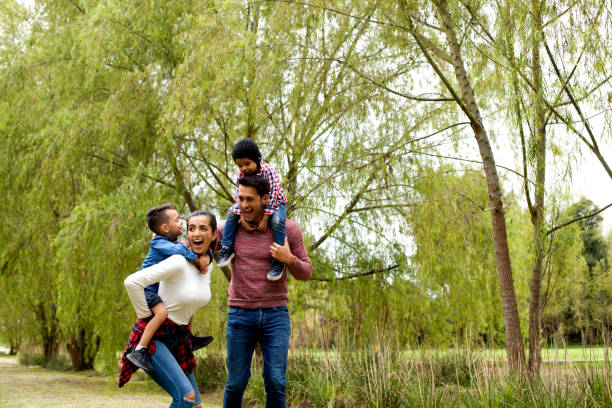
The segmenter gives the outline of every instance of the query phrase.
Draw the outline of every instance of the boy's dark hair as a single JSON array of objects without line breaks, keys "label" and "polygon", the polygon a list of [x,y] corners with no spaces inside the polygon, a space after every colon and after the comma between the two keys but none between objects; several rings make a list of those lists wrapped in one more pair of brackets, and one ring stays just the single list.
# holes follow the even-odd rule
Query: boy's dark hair
[{"label": "boy's dark hair", "polygon": [[254,187],[257,191],[260,196],[268,194],[270,189],[268,181],[263,177],[258,175],[252,174],[254,175],[246,175],[241,177],[237,180],[237,184],[250,187]]},{"label": "boy's dark hair", "polygon": [[[205,210],[198,210],[193,212],[187,217],[186,222],[187,226],[187,230],[189,230],[189,222],[192,217],[203,215],[208,217],[212,231],[217,231],[217,221],[215,215],[209,211]],[[209,250],[216,248],[217,237],[211,243],[208,249]]]},{"label": "boy's dark hair", "polygon": [[146,218],[147,223],[151,231],[158,235],[162,235],[159,229],[162,224],[168,221],[167,217],[166,210],[172,209],[176,210],[173,204],[169,203],[153,207],[147,211]]},{"label": "boy's dark hair", "polygon": [[234,161],[240,158],[248,158],[255,162],[260,169],[261,158],[261,154],[259,149],[257,145],[253,140],[249,138],[245,138],[237,142],[234,146],[232,153],[232,157]]}]

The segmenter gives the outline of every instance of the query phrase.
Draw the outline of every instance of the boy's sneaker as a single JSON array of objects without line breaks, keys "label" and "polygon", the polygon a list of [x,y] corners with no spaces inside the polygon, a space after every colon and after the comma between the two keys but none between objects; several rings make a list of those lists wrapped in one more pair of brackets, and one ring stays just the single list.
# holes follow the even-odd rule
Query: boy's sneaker
[{"label": "boy's sneaker", "polygon": [[191,341],[192,347],[192,351],[195,351],[206,346],[212,342],[214,338],[214,337],[210,336],[206,336],[200,337],[190,334],[189,336]]},{"label": "boy's sneaker", "polygon": [[224,267],[228,265],[230,263],[234,256],[234,252],[232,247],[224,246],[223,245],[219,253],[219,258],[217,264],[220,267]]},{"label": "boy's sneaker", "polygon": [[271,264],[271,268],[267,275],[267,279],[271,281],[275,281],[279,280],[282,276],[283,274],[284,264],[275,259],[274,259]]},{"label": "boy's sneaker", "polygon": [[127,360],[137,367],[142,369],[147,372],[153,372],[154,368],[150,361],[150,357],[147,351],[147,348],[142,348],[138,350],[134,350],[126,355]]}]

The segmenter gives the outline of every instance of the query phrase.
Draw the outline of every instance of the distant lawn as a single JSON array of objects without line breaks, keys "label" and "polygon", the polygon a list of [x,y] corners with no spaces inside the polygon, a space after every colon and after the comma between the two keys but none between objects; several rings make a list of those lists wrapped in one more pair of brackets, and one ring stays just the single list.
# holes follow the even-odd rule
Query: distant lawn
[{"label": "distant lawn", "polygon": [[[581,362],[604,361],[604,355],[605,347],[601,346],[590,346],[584,347],[581,345],[570,345],[566,348],[556,348],[550,347],[542,349],[542,360],[545,362],[561,362],[565,363],[576,362]],[[496,349],[492,351],[488,350],[478,353],[489,359],[506,359],[506,353],[505,349]],[[526,350],[526,356],[528,356],[528,350]]]},{"label": "distant lawn", "polygon": [[[580,362],[587,362],[604,361],[605,346],[590,346],[584,347],[581,345],[569,345],[566,349],[562,348],[552,348],[550,347],[542,349],[542,360],[545,362],[559,362],[563,363]],[[488,360],[507,360],[506,350],[502,348],[488,349],[483,350],[473,349],[474,354],[479,357]],[[425,355],[435,356],[436,354],[444,356],[454,355],[455,349],[447,350],[433,350],[425,351]],[[418,351],[411,351],[410,354],[418,356],[422,352]],[[526,350],[526,356],[528,356],[528,350]],[[612,358],[611,353],[608,358]]]},{"label": "distant lawn", "polygon": [[[542,351],[542,356],[543,360],[567,361],[603,361],[604,357],[605,347],[601,346],[590,346],[584,347],[581,345],[571,345],[564,349],[558,349],[549,348]],[[608,353],[610,350],[608,347]]]},{"label": "distant lawn", "polygon": [[[591,362],[604,361],[604,352],[605,348],[602,346],[590,346],[584,347],[580,344],[576,345],[569,345],[567,349],[559,348],[542,348],[542,358],[544,362],[553,362],[566,363]],[[402,355],[409,359],[414,360],[445,358],[452,358],[457,354],[465,356],[466,349],[456,349],[452,348],[444,349],[437,349],[425,348],[423,349],[412,349],[399,351]],[[477,349],[475,348],[470,350],[475,358],[487,360],[506,360],[507,358],[505,349],[501,348],[489,349]],[[324,358],[334,351],[299,349],[294,349],[289,352],[289,357],[294,356],[302,356],[306,355],[312,358]],[[367,349],[367,352],[376,351],[376,346]],[[336,350],[339,352],[346,352],[349,350]],[[358,353],[363,350],[351,350]],[[608,357],[612,360],[612,352]],[[526,350],[526,358],[528,355],[528,350]],[[387,350],[392,352],[398,350]]]}]

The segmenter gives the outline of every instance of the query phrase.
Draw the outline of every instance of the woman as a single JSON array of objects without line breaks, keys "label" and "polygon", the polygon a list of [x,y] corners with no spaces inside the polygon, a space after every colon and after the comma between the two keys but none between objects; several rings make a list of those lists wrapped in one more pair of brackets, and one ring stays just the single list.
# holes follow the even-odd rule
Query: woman
[{"label": "woman", "polygon": [[[134,305],[140,305],[137,315],[150,315],[145,299],[144,288],[151,283],[160,282],[159,294],[168,310],[168,318],[156,333],[148,350],[154,370],[149,375],[172,396],[173,401],[169,408],[197,408],[202,406],[194,375],[195,363],[190,342],[187,336],[193,314],[210,301],[210,275],[212,264],[208,267],[208,272],[202,275],[197,268],[180,255],[175,255],[157,264],[139,271],[127,277],[124,283]],[[196,211],[187,217],[187,237],[192,251],[198,254],[205,254],[216,242],[217,232],[216,217],[208,211]],[[124,356],[137,345],[149,317],[145,319],[137,319],[122,359],[123,365],[119,381],[120,388],[126,383],[136,369]]]}]

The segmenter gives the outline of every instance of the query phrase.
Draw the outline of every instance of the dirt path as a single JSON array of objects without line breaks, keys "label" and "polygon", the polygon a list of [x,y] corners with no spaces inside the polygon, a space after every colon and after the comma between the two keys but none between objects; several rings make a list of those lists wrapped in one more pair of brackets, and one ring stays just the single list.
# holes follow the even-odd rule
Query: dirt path
[{"label": "dirt path", "polygon": [[[127,385],[120,389],[106,377],[100,376],[94,373],[59,372],[47,370],[39,367],[25,367],[19,364],[16,357],[0,356],[0,408],[20,408],[39,407],[58,408],[79,407],[112,408],[165,408],[169,406],[171,401],[169,396],[153,383],[135,380],[130,381]],[[204,408],[221,407],[220,394],[208,394],[202,396]]]}]

